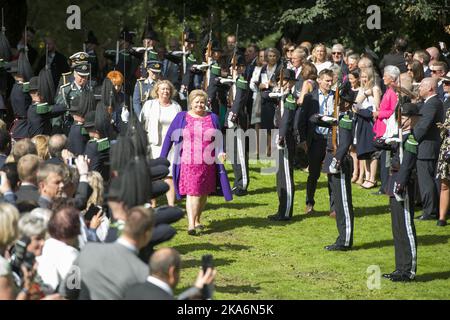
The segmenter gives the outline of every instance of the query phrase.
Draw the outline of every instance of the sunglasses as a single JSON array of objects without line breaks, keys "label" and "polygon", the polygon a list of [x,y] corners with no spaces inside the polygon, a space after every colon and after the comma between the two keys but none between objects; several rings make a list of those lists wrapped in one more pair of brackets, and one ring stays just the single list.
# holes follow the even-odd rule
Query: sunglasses
[{"label": "sunglasses", "polygon": [[413,70],[408,68],[407,71],[413,71]]},{"label": "sunglasses", "polygon": [[342,55],[342,52],[332,52],[332,55]]},{"label": "sunglasses", "polygon": [[443,81],[443,85],[450,86],[450,81]]},{"label": "sunglasses", "polygon": [[431,70],[432,73],[442,72],[444,70]]}]

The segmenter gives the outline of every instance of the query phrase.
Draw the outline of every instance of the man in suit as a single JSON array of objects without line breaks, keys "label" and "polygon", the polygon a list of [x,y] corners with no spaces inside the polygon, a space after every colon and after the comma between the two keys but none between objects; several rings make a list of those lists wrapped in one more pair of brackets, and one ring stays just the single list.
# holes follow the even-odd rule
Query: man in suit
[{"label": "man in suit", "polygon": [[398,67],[401,73],[407,72],[406,61],[404,56],[404,52],[406,51],[408,44],[407,40],[403,36],[396,39],[392,49],[392,52],[384,56],[379,66],[382,71],[386,66],[390,65]]},{"label": "man in suit", "polygon": [[19,189],[16,193],[17,199],[17,203],[25,201],[32,201],[37,203],[39,198],[39,191],[37,185],[37,173],[41,160],[37,155],[29,154],[22,157],[18,162],[17,167],[19,178],[21,182]]},{"label": "man in suit", "polygon": [[425,50],[418,50],[416,51],[415,51],[413,56],[413,60],[416,60],[422,63],[424,71],[424,77],[431,77],[431,71],[429,67],[430,58],[431,58],[429,53]]},{"label": "man in suit", "polygon": [[[177,285],[180,279],[181,261],[180,255],[175,249],[169,248],[162,248],[155,252],[152,256],[149,264],[150,274],[147,278],[145,283],[138,283],[131,286],[125,291],[125,300],[175,300],[173,292]],[[212,283],[216,274],[216,269],[208,268],[205,273],[201,270],[193,287],[185,291],[179,296],[178,300],[197,299],[202,298],[202,290],[204,286]]]},{"label": "man in suit", "polygon": [[50,155],[50,159],[46,160],[46,163],[61,164],[65,163],[62,157],[62,152],[66,147],[67,141],[67,137],[64,135],[60,134],[56,134],[52,136],[51,136],[48,143],[48,150]]},{"label": "man in suit", "polygon": [[437,84],[438,82],[436,78],[424,78],[419,87],[419,95],[425,100],[420,110],[422,116],[414,128],[413,133],[415,139],[419,144],[417,158],[417,164],[418,183],[422,200],[423,208],[423,215],[418,219],[423,220],[429,220],[438,213],[438,192],[436,182],[435,184],[436,169],[440,148],[440,132],[436,125],[438,122],[443,123],[444,119],[444,115],[442,102],[437,96]]},{"label": "man in suit", "polygon": [[39,194],[38,203],[39,207],[46,209],[51,209],[51,206],[54,200],[63,196],[64,188],[64,173],[62,169],[59,165],[51,164],[43,164],[38,168],[37,175],[37,182],[39,189]]},{"label": "man in suit", "polygon": [[89,243],[84,247],[79,256],[74,262],[74,266],[78,267],[80,272],[78,280],[81,284],[76,288],[67,286],[70,282],[70,274],[65,282],[66,286],[61,286],[60,294],[68,299],[91,300],[115,300],[124,298],[125,291],[128,287],[136,283],[142,283],[146,281],[148,274],[148,269],[145,263],[140,260],[138,256],[139,250],[145,246],[149,241],[152,234],[154,222],[153,212],[151,208],[138,207],[130,209],[124,229],[121,236],[116,242],[107,244],[93,243]]},{"label": "man in suit", "polygon": [[302,146],[308,152],[309,172],[307,184],[306,206],[305,213],[312,213],[313,211],[315,202],[314,197],[317,186],[317,182],[320,176],[322,164],[326,151],[328,128],[319,127],[309,120],[315,114],[320,114],[326,116],[332,116],[334,108],[334,93],[331,89],[333,78],[333,72],[328,69],[324,69],[319,74],[318,82],[319,88],[306,95],[301,110],[296,127],[299,131],[299,139]]},{"label": "man in suit", "polygon": [[441,101],[444,101],[444,90],[442,82],[442,77],[444,77],[448,71],[448,67],[446,63],[442,61],[435,61],[430,67],[432,73],[431,77],[437,79],[438,82],[436,94]]}]

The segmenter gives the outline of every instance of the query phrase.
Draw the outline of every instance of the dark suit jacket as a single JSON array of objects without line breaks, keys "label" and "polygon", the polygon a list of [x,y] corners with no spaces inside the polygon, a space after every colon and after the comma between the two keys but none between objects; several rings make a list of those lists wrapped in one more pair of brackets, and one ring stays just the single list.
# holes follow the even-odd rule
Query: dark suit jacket
[{"label": "dark suit jacket", "polygon": [[395,66],[399,68],[401,73],[407,72],[406,62],[403,53],[396,53],[394,54],[389,54],[385,55],[380,63],[379,68],[380,66],[380,71],[383,72],[384,68],[389,65],[391,65]]},{"label": "dark suit jacket", "polygon": [[37,187],[33,185],[22,185],[16,193],[17,199],[17,203],[19,203],[23,201],[33,201],[38,202],[39,196],[39,192]]},{"label": "dark suit jacket", "polygon": [[443,105],[437,96],[434,96],[420,107],[420,112],[422,115],[413,129],[413,133],[415,138],[419,143],[417,159],[420,160],[434,160],[438,159],[440,147],[440,132],[436,125],[437,122],[443,123],[444,117]]},{"label": "dark suit jacket", "polygon": [[135,284],[129,287],[125,292],[124,300],[175,300],[175,298],[171,295],[159,287],[147,281],[145,283],[141,283]]},{"label": "dark suit jacket", "polygon": [[[294,128],[296,128],[299,132],[301,142],[306,141],[308,145],[310,145],[314,136],[316,129],[317,125],[309,120],[312,115],[320,113],[319,96],[319,89],[316,89],[309,94],[305,95],[302,107],[300,108],[301,110]],[[334,96],[334,91],[329,92]]]}]

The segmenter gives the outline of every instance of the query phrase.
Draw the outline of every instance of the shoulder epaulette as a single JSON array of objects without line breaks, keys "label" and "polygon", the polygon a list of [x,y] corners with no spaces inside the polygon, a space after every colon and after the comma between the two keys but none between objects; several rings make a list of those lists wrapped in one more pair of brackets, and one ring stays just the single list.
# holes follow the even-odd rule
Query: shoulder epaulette
[{"label": "shoulder epaulette", "polygon": [[220,66],[216,63],[211,66],[211,73],[217,76],[220,76],[221,74],[221,70]]},{"label": "shoulder epaulette", "polygon": [[287,109],[291,110],[295,110],[297,107],[296,101],[295,100],[292,94],[289,94],[285,100],[284,107]]},{"label": "shoulder epaulette", "polygon": [[61,89],[67,87],[71,85],[71,83],[69,82],[65,84],[60,86]]},{"label": "shoulder epaulette", "polygon": [[414,134],[410,134],[404,146],[406,151],[411,152],[409,153],[417,154],[417,151],[419,143],[416,140],[413,135]]},{"label": "shoulder epaulette", "polygon": [[29,82],[26,82],[22,83],[22,92],[27,93],[29,92]]},{"label": "shoulder epaulette", "polygon": [[63,73],[60,75],[64,76],[67,76],[72,74],[72,72],[68,72],[67,73]]},{"label": "shoulder epaulette", "polygon": [[146,78],[140,78],[136,80],[139,81],[141,82],[146,80]]},{"label": "shoulder epaulette", "polygon": [[246,90],[248,87],[248,82],[242,77],[241,77],[237,79],[236,83],[236,87],[242,89],[242,90]]},{"label": "shoulder epaulette", "polygon": [[339,122],[339,127],[344,129],[351,130],[352,128],[352,120],[348,115],[344,115],[340,121]]},{"label": "shoulder epaulette", "polygon": [[52,108],[48,103],[40,103],[36,105],[36,110],[37,114],[46,114],[50,112],[51,112]]},{"label": "shoulder epaulette", "polygon": [[103,139],[97,140],[97,150],[100,152],[104,151],[110,148],[110,143],[107,137]]}]

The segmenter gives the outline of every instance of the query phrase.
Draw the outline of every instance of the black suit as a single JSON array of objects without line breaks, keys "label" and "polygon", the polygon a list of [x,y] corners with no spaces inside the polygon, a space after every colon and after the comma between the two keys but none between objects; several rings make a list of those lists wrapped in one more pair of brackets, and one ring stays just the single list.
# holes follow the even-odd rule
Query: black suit
[{"label": "black suit", "polygon": [[443,123],[444,117],[443,105],[437,96],[433,96],[425,103],[421,106],[420,111],[422,115],[413,130],[414,137],[419,142],[417,158],[417,163],[418,183],[421,195],[423,207],[423,215],[427,216],[431,214],[437,214],[438,210],[438,189],[435,181],[437,160],[439,156],[440,146],[440,132],[436,125],[438,122]]},{"label": "black suit", "polygon": [[154,284],[147,281],[148,282],[135,284],[129,287],[125,292],[124,300],[175,300],[174,296],[170,294]]},{"label": "black suit", "polygon": [[[310,120],[313,115],[320,113],[319,96],[319,89],[316,89],[304,97],[303,106],[299,109],[301,109],[296,126],[299,132],[301,142],[306,141],[308,148],[308,153],[309,173],[307,183],[307,189],[306,204],[313,205],[314,207],[315,202],[314,197],[317,186],[317,182],[320,176],[323,161],[326,153],[327,137],[316,132],[317,124],[316,124]],[[334,98],[334,92],[330,90],[329,98]]]},{"label": "black suit", "polygon": [[17,197],[17,203],[19,203],[23,201],[31,201],[38,202],[39,196],[39,192],[37,187],[33,185],[21,185],[18,191],[15,193]]},{"label": "black suit", "polygon": [[403,73],[407,72],[406,61],[403,53],[392,53],[384,56],[379,66],[381,71],[383,72],[384,68],[389,65],[395,66],[399,68],[401,73]]}]

